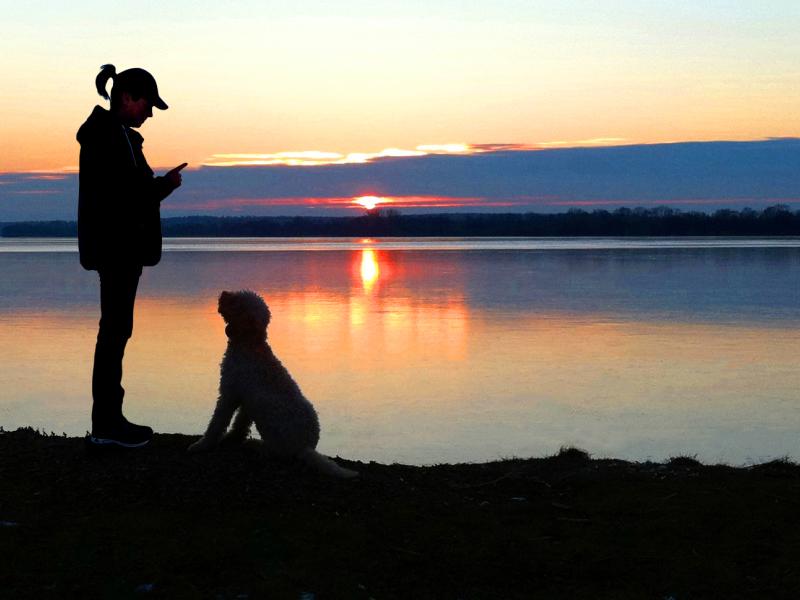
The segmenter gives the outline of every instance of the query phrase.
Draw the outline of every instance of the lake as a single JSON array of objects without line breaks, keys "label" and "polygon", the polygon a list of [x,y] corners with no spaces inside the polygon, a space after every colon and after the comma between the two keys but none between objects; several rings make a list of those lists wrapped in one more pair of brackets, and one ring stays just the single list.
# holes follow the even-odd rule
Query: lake
[{"label": "lake", "polygon": [[[737,238],[349,239],[167,239],[161,264],[145,271],[139,289],[134,330],[125,361],[126,415],[161,432],[202,433],[215,403],[219,364],[227,339],[215,305],[219,291],[249,288],[262,294],[273,311],[268,340],[318,411],[322,428],[320,451],[353,459],[424,464],[549,455],[568,444],[584,448],[594,456],[662,460],[677,455],[696,455],[701,461],[746,464],[786,456],[800,459],[800,238],[741,239]],[[91,366],[99,312],[97,275],[80,269],[75,240],[0,239],[0,423],[6,430],[25,425],[80,436],[89,428]]]}]

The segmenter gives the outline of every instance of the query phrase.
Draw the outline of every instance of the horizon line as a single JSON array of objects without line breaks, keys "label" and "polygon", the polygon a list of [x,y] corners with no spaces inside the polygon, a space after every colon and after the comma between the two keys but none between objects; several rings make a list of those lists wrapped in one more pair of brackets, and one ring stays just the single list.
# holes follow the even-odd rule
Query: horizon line
[{"label": "horizon line", "polygon": [[[783,208],[790,214],[800,214],[800,207],[794,209],[785,201],[777,200],[775,204],[771,204],[762,208],[754,208],[746,205],[739,208],[720,208],[712,212],[697,210],[684,210],[679,207],[672,207],[668,203],[648,206],[644,205],[617,206],[612,209],[598,207],[593,210],[586,210],[587,206],[576,206],[557,212],[524,211],[512,212],[469,212],[409,212],[403,213],[394,209],[388,209],[395,213],[389,217],[455,217],[459,216],[480,217],[524,216],[533,215],[550,217],[570,214],[570,212],[582,212],[586,213],[601,212],[613,213],[623,210],[653,213],[661,209],[668,209],[673,214],[701,214],[713,216],[715,212],[724,211],[740,213],[747,211],[763,213],[770,209]],[[388,218],[378,209],[363,212],[358,215],[258,215],[254,214],[242,215],[215,215],[211,214],[162,216],[160,220],[195,219],[238,219],[275,220],[280,219],[303,220],[339,220],[373,218]],[[77,224],[77,219],[62,219],[32,220],[28,219],[15,221],[0,221],[0,225],[27,223],[35,224],[54,223]],[[664,215],[655,215],[662,219]],[[697,203],[702,206],[707,203]]]}]

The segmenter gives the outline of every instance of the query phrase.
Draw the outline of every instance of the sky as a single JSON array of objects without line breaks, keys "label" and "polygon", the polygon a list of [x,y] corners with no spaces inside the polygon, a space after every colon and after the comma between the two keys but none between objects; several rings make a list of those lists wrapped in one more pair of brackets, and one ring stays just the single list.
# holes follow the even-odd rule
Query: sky
[{"label": "sky", "polygon": [[[761,208],[782,203],[800,210],[800,139],[789,138],[760,141],[728,142],[693,142],[603,147],[487,150],[476,147],[460,154],[424,154],[419,156],[385,157],[359,163],[317,165],[205,166],[186,175],[184,186],[161,204],[161,216],[351,216],[362,214],[366,208],[392,209],[406,215],[434,212],[561,212],[571,209],[613,209],[625,206],[668,206],[675,209],[710,212],[725,208]],[[0,173],[0,191],[9,200],[0,204],[0,221],[74,220],[78,183],[77,173]]]},{"label": "sky", "polygon": [[[519,168],[520,155],[557,148],[619,146],[640,147],[669,142],[762,140],[800,137],[800,3],[785,1],[584,0],[408,1],[203,2],[13,1],[1,0],[0,73],[0,174],[71,173],[78,165],[77,129],[96,104],[107,106],[94,90],[94,78],[104,62],[119,68],[144,67],[153,73],[170,110],[158,112],[141,128],[148,160],[158,171],[188,161],[182,193],[188,203],[193,174],[199,183],[213,170],[219,184],[218,204],[240,197],[243,180],[251,182],[246,194],[269,204],[276,170],[303,163],[304,175],[323,182],[332,162],[371,165],[389,161],[418,166],[442,164],[445,157],[493,166],[500,182],[506,169]],[[25,213],[26,194],[11,194],[0,184],[0,216]],[[314,197],[335,197],[332,191],[317,189]],[[449,173],[439,187],[457,183]],[[464,195],[443,189],[438,197]]]}]

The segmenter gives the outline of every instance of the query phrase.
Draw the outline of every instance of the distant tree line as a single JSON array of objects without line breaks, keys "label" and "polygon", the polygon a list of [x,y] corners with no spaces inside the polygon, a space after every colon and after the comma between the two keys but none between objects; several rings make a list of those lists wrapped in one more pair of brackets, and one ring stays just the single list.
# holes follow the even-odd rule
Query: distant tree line
[{"label": "distant tree line", "polygon": [[[313,237],[449,236],[470,237],[511,236],[780,236],[800,235],[800,210],[792,212],[788,206],[778,204],[759,211],[747,208],[738,211],[726,209],[711,213],[687,212],[667,207],[645,208],[620,208],[612,211],[571,209],[565,213],[450,214],[404,215],[394,211],[375,211],[356,217],[215,217],[207,216],[166,218],[162,220],[163,234],[168,237]],[[75,221],[48,221],[7,223],[0,226],[3,237],[74,237],[78,234]]]}]

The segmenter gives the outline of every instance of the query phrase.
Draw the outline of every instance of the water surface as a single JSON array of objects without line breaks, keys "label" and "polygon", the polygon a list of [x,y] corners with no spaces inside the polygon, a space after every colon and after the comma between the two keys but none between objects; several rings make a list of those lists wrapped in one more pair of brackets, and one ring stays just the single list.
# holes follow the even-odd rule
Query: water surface
[{"label": "water surface", "polygon": [[[213,408],[225,336],[215,303],[220,290],[250,288],[264,295],[273,313],[269,342],[321,414],[321,451],[359,459],[427,463],[544,455],[564,445],[578,445],[599,456],[663,459],[676,454],[695,454],[703,460],[742,463],[788,455],[800,459],[800,306],[800,241],[796,238],[758,239],[695,238],[621,239],[319,239],[171,239],[159,267],[145,270],[137,302],[136,325],[125,362],[126,414],[160,430],[200,434]],[[0,422],[6,429],[28,424],[76,436],[88,429],[91,360],[99,310],[96,276],[79,268],[74,240],[0,240],[0,379]]]}]

